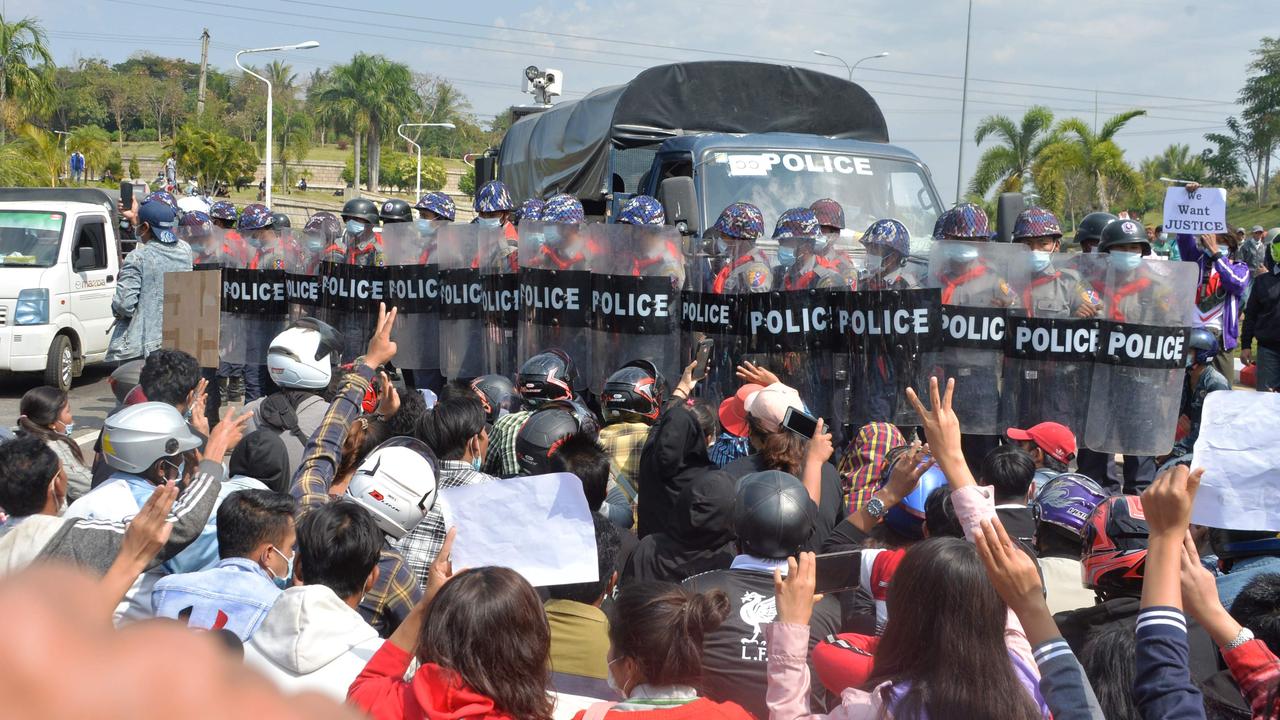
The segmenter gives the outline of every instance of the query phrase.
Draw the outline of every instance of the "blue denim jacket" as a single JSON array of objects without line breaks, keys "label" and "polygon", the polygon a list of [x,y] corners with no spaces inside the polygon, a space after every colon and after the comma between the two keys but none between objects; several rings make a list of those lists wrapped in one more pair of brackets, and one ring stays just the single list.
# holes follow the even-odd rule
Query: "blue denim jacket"
[{"label": "blue denim jacket", "polygon": [[228,558],[220,561],[212,568],[199,572],[170,575],[157,581],[151,600],[154,613],[158,617],[177,619],[181,613],[190,608],[189,627],[207,629],[215,625],[219,610],[228,616],[224,628],[234,633],[243,641],[247,642],[282,592],[258,564],[245,558]]}]

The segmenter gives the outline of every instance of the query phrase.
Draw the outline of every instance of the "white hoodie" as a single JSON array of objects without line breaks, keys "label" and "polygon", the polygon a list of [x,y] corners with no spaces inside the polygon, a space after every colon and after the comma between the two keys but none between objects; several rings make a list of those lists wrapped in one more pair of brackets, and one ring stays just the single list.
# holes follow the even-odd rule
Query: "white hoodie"
[{"label": "white hoodie", "polygon": [[283,592],[245,647],[245,664],[264,672],[281,690],[292,693],[311,690],[327,694],[340,701],[345,700],[349,686],[383,642],[373,628],[329,588],[322,585],[293,586]]}]

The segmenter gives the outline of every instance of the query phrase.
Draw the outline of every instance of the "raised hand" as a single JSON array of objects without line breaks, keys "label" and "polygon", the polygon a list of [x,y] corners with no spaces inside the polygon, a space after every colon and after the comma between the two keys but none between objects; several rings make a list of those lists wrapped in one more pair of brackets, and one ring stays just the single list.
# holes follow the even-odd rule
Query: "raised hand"
[{"label": "raised hand", "polygon": [[778,376],[766,368],[758,366],[750,362],[745,361],[736,368],[736,375],[739,381],[745,384],[756,384],[768,387],[767,386],[780,382]]},{"label": "raised hand", "polygon": [[364,361],[368,367],[376,369],[395,357],[397,350],[397,345],[391,338],[391,331],[397,315],[397,308],[393,308],[388,312],[384,303],[379,303],[379,309],[377,326],[369,341]]},{"label": "raised hand", "polygon": [[1189,526],[1191,510],[1203,473],[1203,468],[1192,471],[1186,465],[1177,465],[1158,476],[1152,484],[1142,495],[1142,505],[1151,535],[1175,536],[1180,543]]},{"label": "raised hand", "polygon": [[926,410],[913,388],[906,388],[906,398],[920,418],[932,454],[953,488],[975,483],[965,463],[961,446],[961,431],[959,419],[953,409],[953,403],[955,383],[954,379],[947,379],[945,393],[940,393],[938,377],[930,377],[929,384],[930,409]]},{"label": "raised hand", "polygon": [[203,458],[220,462],[227,452],[236,446],[243,436],[245,426],[253,414],[251,410],[238,414],[233,407],[217,426],[213,428],[205,445]]},{"label": "raised hand", "polygon": [[819,464],[825,463],[834,454],[833,436],[825,426],[825,422],[822,418],[818,418],[814,436],[809,440],[806,455],[806,462],[813,462]]},{"label": "raised hand", "polygon": [[916,444],[897,458],[885,487],[892,498],[898,501],[910,494],[918,485],[923,474],[930,468],[934,466],[935,462],[932,458],[926,459],[930,450],[926,446]]}]

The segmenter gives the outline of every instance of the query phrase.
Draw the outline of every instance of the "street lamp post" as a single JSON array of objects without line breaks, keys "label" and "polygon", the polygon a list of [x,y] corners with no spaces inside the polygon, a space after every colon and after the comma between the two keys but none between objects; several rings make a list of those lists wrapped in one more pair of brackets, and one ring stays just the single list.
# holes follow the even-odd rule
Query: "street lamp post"
[{"label": "street lamp post", "polygon": [[813,50],[814,54],[819,56],[826,57],[837,60],[846,67],[848,80],[852,81],[853,77],[853,71],[863,62],[870,60],[883,58],[889,56],[889,52],[885,51],[877,54],[861,58],[851,65],[838,56],[830,54],[821,50]]},{"label": "street lamp post", "polygon": [[404,134],[403,129],[407,127],[439,127],[449,129],[456,129],[455,123],[450,122],[444,122],[440,123],[402,123],[397,128],[397,133],[411,145],[415,148],[417,156],[417,169],[415,189],[415,198],[421,198],[421,169],[422,159],[421,148],[419,144]]},{"label": "street lamp post", "polygon": [[319,47],[318,41],[313,40],[291,45],[241,50],[235,54],[235,63],[241,71],[262,81],[267,85],[266,132],[266,149],[265,154],[266,172],[264,182],[264,203],[269,209],[272,201],[272,184],[273,160],[272,155],[273,135],[273,107],[272,84],[268,79],[244,67],[240,62],[240,56],[244,54],[309,49]]},{"label": "street lamp post", "polygon": [[966,33],[965,56],[962,91],[962,105],[960,123],[960,135],[957,170],[956,202],[958,206],[962,197],[962,180],[967,111],[967,90],[969,79],[970,42],[971,38],[973,1],[969,0],[968,4]]}]

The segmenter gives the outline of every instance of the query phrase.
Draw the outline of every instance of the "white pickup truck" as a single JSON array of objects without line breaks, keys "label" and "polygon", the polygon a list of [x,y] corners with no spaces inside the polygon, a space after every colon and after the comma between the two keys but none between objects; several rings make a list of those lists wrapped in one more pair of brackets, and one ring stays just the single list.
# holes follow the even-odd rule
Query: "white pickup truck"
[{"label": "white pickup truck", "polygon": [[122,257],[115,198],[103,190],[87,188],[48,189],[0,188],[0,371],[43,372],[45,383],[67,390],[86,365],[104,360],[113,321],[111,306]]}]

